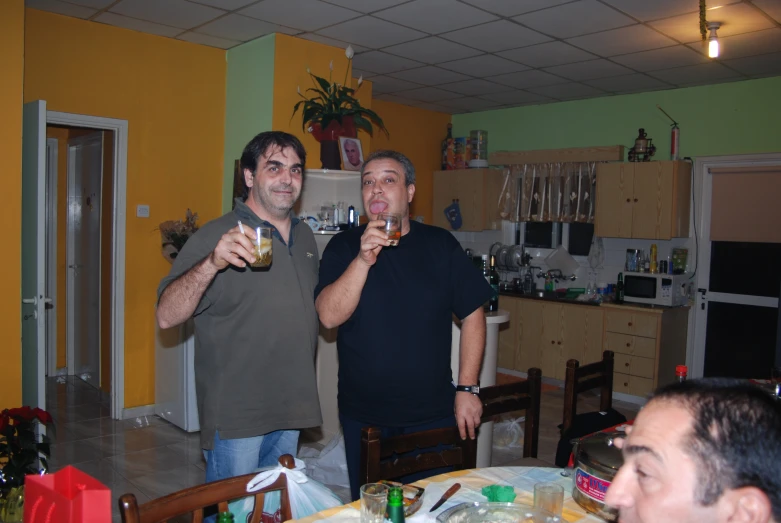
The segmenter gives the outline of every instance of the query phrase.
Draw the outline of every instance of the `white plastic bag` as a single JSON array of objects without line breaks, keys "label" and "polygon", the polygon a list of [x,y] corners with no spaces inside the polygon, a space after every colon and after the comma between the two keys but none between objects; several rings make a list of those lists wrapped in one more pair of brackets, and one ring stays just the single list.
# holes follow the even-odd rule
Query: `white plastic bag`
[{"label": "white plastic bag", "polygon": [[326,485],[337,486],[345,488],[349,488],[349,479],[347,469],[343,435],[341,429],[328,443],[321,451],[310,448],[302,448],[299,452],[299,456],[306,464],[306,473],[309,477]]},{"label": "white plastic bag", "polygon": [[[255,476],[247,485],[247,493],[253,493],[275,482],[280,474],[285,474],[287,478],[288,495],[293,519],[299,519],[329,508],[340,506],[344,503],[328,488],[316,481],[308,478],[304,472],[306,465],[299,459],[295,459],[295,468],[291,470],[281,465],[271,468],[264,469]],[[280,493],[276,491],[267,493],[264,497],[263,522],[279,521]],[[254,507],[254,497],[248,497],[229,503],[229,510],[233,513],[236,523],[247,521]]]},{"label": "white plastic bag", "polygon": [[493,433],[493,446],[500,448],[519,448],[523,446],[524,434],[522,424],[525,420],[525,417],[514,418],[512,417],[503,417],[500,421],[494,424]]}]

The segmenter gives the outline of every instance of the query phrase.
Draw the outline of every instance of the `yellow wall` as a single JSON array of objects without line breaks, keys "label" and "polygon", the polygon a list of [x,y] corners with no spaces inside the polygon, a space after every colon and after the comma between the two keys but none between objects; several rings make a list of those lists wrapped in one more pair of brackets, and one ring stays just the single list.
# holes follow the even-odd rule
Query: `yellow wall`
[{"label": "yellow wall", "polygon": [[[154,311],[157,284],[171,267],[161,256],[158,224],[166,220],[183,218],[188,207],[199,213],[201,223],[214,218],[221,213],[222,169],[225,109],[225,51],[39,11],[26,9],[25,42],[24,101],[46,99],[50,110],[123,119],[128,120],[129,132],[126,196],[127,200],[125,306],[125,408],[154,403]],[[135,208],[140,204],[150,205],[150,219],[136,218]],[[18,275],[13,282],[14,296],[19,295]],[[13,311],[18,316],[18,299]],[[14,327],[18,333],[18,318]]]},{"label": "yellow wall", "polygon": [[411,216],[423,215],[425,223],[432,223],[433,181],[433,172],[441,168],[441,144],[447,133],[447,125],[451,120],[451,115],[374,99],[373,108],[383,119],[391,137],[387,138],[382,132],[375,135],[372,150],[389,149],[401,152],[409,157],[416,169],[416,193],[411,208]]},{"label": "yellow wall", "polygon": [[[21,145],[24,56],[24,19],[25,13],[23,0],[1,0],[0,5],[0,113],[2,120],[0,127],[0,178],[2,182],[4,201],[0,209],[0,221],[2,225],[2,244],[11,247],[21,245]],[[3,269],[0,273],[0,360],[3,371],[0,380],[0,409],[21,406],[21,267],[20,256],[17,249],[11,249],[3,261]]]},{"label": "yellow wall", "polygon": [[[307,168],[314,169],[321,168],[319,144],[311,134],[302,130],[301,110],[291,119],[294,105],[301,99],[297,91],[298,86],[305,96],[312,96],[304,91],[313,86],[312,80],[305,69],[309,68],[313,74],[329,80],[329,65],[332,60],[334,69],[331,78],[338,83],[344,83],[349,62],[343,49],[277,33],[275,37],[274,81],[273,98],[273,129],[289,132],[300,138],[308,154]],[[370,82],[364,82],[355,95],[363,107],[372,109],[372,91]],[[360,130],[358,137],[361,142],[364,154],[371,150],[372,136]],[[374,137],[384,134],[375,127]],[[347,73],[347,79],[352,82],[351,75]]]}]

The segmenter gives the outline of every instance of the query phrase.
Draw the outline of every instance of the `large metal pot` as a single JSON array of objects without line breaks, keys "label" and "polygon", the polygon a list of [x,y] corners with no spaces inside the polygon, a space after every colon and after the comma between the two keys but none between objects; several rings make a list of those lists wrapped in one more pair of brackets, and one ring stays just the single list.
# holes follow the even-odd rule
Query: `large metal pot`
[{"label": "large metal pot", "polygon": [[599,432],[583,438],[576,442],[573,450],[574,458],[574,472],[572,497],[578,504],[586,510],[609,522],[615,522],[618,518],[617,512],[604,504],[604,499],[608,488],[612,482],[623,462],[621,451],[612,444],[615,437],[623,437],[623,433],[615,432]]}]

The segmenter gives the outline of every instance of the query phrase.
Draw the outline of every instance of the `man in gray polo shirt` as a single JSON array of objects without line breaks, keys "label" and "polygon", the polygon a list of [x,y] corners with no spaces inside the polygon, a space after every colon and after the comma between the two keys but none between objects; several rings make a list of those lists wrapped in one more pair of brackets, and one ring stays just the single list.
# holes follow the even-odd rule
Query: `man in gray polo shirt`
[{"label": "man in gray polo shirt", "polygon": [[[245,201],[237,199],[234,210],[204,225],[190,238],[177,257],[169,275],[161,281],[158,291],[157,321],[162,329],[177,326],[193,316],[195,328],[195,378],[202,447],[207,461],[206,482],[253,472],[258,467],[274,465],[281,454],[296,454],[299,429],[321,425],[322,421],[316,384],[315,357],[319,324],[312,297],[318,280],[319,259],[313,234],[308,225],[292,216],[292,209],[301,192],[306,153],[299,139],[284,132],[267,132],[257,135],[245,148],[240,161],[249,193]],[[269,270],[252,270],[254,229],[262,225],[273,228],[273,262]]]}]

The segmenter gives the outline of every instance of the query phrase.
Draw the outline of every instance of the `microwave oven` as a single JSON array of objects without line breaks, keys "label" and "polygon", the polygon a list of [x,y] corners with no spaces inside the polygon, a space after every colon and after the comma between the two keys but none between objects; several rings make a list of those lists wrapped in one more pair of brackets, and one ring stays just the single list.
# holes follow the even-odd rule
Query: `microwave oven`
[{"label": "microwave oven", "polygon": [[673,307],[684,305],[688,302],[687,287],[689,275],[685,274],[659,274],[624,272],[624,301],[637,303]]}]

